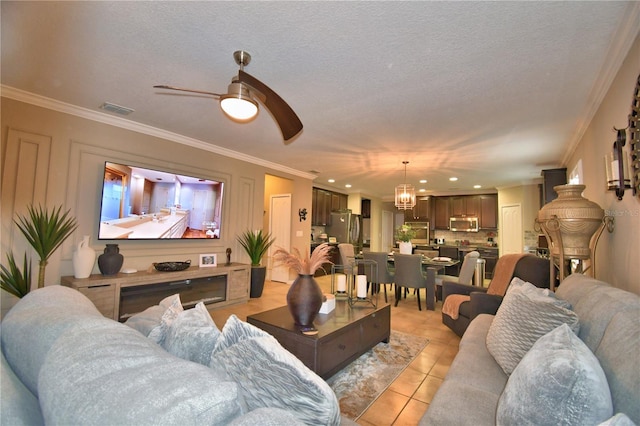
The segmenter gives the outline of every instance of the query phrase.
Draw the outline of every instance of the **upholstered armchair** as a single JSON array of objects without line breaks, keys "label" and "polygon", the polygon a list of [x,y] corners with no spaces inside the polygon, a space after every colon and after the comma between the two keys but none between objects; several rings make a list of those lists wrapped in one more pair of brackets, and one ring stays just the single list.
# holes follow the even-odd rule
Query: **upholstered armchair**
[{"label": "upholstered armchair", "polygon": [[549,277],[549,261],[531,254],[509,254],[499,258],[494,271],[494,276],[487,288],[443,281],[443,300],[442,317],[443,323],[453,330],[457,335],[462,336],[471,321],[480,313],[495,314],[500,306],[504,295],[513,277],[517,277],[534,285],[541,288],[550,288]]}]

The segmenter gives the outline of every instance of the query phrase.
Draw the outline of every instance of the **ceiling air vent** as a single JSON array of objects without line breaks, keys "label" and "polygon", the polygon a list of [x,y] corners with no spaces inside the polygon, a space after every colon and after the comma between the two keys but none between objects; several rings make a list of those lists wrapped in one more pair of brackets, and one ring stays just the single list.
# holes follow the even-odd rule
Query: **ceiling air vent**
[{"label": "ceiling air vent", "polygon": [[135,110],[133,109],[107,102],[104,102],[100,107],[101,109],[114,113],[125,116],[130,114],[134,112]]}]

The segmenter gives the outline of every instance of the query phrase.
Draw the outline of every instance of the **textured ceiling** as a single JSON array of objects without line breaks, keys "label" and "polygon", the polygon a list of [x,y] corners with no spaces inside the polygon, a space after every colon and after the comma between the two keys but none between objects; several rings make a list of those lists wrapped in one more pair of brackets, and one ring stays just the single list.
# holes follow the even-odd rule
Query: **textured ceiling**
[{"label": "textured ceiling", "polygon": [[[313,171],[322,186],[390,198],[395,185],[404,181],[402,160],[410,161],[406,180],[429,193],[472,191],[475,183],[487,189],[539,180],[541,169],[560,166],[591,118],[640,28],[639,2],[20,2],[2,1],[2,95],[17,89],[95,111],[105,100],[135,109],[127,119],[306,173]],[[251,123],[238,124],[224,117],[215,100],[205,97],[170,94],[151,88],[155,84],[168,84],[222,93],[238,70],[231,54],[240,48],[252,54],[252,62],[245,70],[275,90],[294,108],[305,126],[301,135],[286,145],[277,127],[264,107]],[[447,180],[452,176],[460,178],[455,184]]]}]

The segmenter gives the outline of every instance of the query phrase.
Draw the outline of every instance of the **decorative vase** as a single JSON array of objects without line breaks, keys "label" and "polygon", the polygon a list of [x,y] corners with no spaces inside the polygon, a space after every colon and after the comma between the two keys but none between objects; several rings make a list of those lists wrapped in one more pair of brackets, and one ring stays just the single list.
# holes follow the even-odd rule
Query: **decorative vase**
[{"label": "decorative vase", "polygon": [[400,254],[412,254],[413,248],[412,243],[410,242],[399,242],[399,248]]},{"label": "decorative vase", "polygon": [[96,253],[94,249],[89,246],[90,235],[85,235],[82,240],[78,244],[76,250],[72,256],[72,260],[74,272],[74,277],[79,279],[86,278],[90,276],[94,266],[96,258]]},{"label": "decorative vase", "polygon": [[293,282],[287,294],[287,304],[291,314],[295,322],[300,328],[301,332],[305,334],[316,334],[317,331],[312,323],[319,312],[323,302],[323,294],[321,289],[313,277],[313,275],[306,275],[300,274]]},{"label": "decorative vase", "polygon": [[251,266],[250,287],[250,298],[260,298],[263,292],[264,285],[266,276],[266,266]]},{"label": "decorative vase", "polygon": [[116,244],[106,244],[104,251],[105,252],[98,257],[98,265],[100,270],[103,275],[113,275],[117,274],[120,270],[122,266],[124,260],[123,255],[119,253],[119,246]]},{"label": "decorative vase", "polygon": [[581,195],[586,185],[559,185],[553,187],[559,197],[545,205],[538,213],[537,220],[545,232],[552,239],[549,249],[552,255],[556,256],[560,255],[560,244],[565,257],[575,259],[589,259],[591,255],[590,241],[592,237],[603,225],[604,211],[598,204],[587,199]]}]

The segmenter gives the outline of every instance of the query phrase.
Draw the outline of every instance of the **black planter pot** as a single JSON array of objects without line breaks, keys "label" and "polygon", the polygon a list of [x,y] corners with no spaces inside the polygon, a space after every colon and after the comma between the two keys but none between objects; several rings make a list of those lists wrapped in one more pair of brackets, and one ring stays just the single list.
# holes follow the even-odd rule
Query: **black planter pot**
[{"label": "black planter pot", "polygon": [[266,276],[266,266],[251,266],[251,275],[250,298],[257,298],[261,297],[264,287],[265,280]]}]

